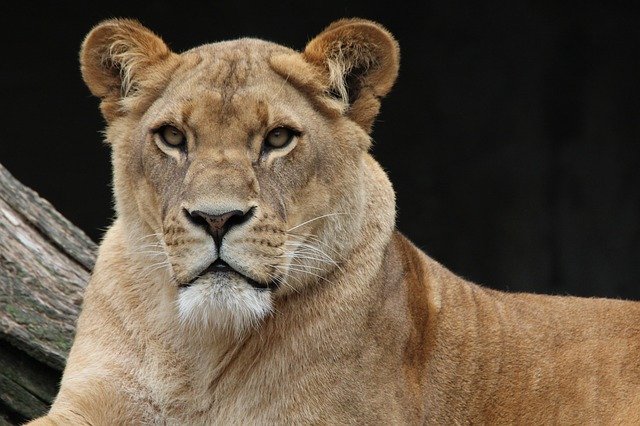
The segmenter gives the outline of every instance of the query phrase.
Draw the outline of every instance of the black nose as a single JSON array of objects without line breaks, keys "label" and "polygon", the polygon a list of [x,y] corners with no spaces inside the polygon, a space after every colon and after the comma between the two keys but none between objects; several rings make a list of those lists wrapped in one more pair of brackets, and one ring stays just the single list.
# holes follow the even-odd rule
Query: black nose
[{"label": "black nose", "polygon": [[189,212],[185,211],[192,222],[202,227],[213,237],[217,247],[220,248],[223,237],[231,227],[244,223],[252,216],[253,208],[250,208],[246,213],[239,210],[234,210],[219,214],[212,214],[198,210],[191,211]]}]

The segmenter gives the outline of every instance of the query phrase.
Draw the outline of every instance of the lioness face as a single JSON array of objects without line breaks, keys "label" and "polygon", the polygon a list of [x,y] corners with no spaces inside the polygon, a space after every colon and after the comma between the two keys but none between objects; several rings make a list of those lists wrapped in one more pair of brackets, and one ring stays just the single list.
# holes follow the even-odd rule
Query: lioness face
[{"label": "lioness face", "polygon": [[[303,55],[272,43],[248,39],[205,45],[179,55],[170,52],[159,38],[133,21],[108,21],[95,28],[85,41],[81,58],[85,80],[94,93],[103,98],[102,109],[108,121],[107,139],[113,147],[114,185],[118,217],[135,230],[127,242],[133,256],[141,258],[143,274],[164,276],[175,298],[178,314],[185,323],[207,323],[234,331],[241,331],[270,314],[275,298],[304,290],[309,283],[324,279],[340,268],[341,254],[350,250],[350,238],[343,230],[357,228],[365,206],[358,190],[369,140],[367,131],[378,109],[375,84],[365,85],[367,75],[363,70],[355,103],[342,75],[337,82],[329,54],[340,34],[312,41]],[[363,21],[354,21],[382,34],[395,44],[386,31]],[[370,58],[351,58],[351,68],[363,61],[370,63],[376,50]],[[358,106],[357,98],[370,101]]]},{"label": "lioness face", "polygon": [[[350,172],[357,170],[362,149],[336,135],[354,132],[348,120],[328,120],[318,115],[305,97],[271,68],[268,58],[277,47],[264,42],[244,40],[205,46],[183,54],[165,90],[140,117],[130,121],[132,132],[127,142],[116,145],[116,157],[126,159],[115,167],[127,176],[136,176],[132,193],[122,194],[118,201],[125,203],[135,200],[139,215],[152,234],[158,237],[177,290],[182,318],[217,321],[226,315],[230,325],[259,319],[271,310],[272,297],[275,292],[286,292],[301,286],[309,276],[326,275],[328,266],[338,261],[328,235],[337,233],[325,228],[330,221],[312,220],[326,214],[347,213],[357,207],[349,205],[358,200],[343,200],[341,194],[329,192],[330,179],[337,179],[348,187],[356,184]],[[210,226],[210,221],[221,220],[219,230]],[[230,218],[219,217],[234,212]]]}]

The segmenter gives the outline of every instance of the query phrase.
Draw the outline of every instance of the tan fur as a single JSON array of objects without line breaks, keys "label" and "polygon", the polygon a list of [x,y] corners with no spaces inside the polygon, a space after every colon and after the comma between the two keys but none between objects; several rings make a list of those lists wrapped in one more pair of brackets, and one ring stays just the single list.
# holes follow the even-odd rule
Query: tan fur
[{"label": "tan fur", "polygon": [[[300,53],[274,44],[248,39],[206,45],[178,55],[169,51],[158,37],[134,21],[114,20],[101,23],[87,36],[81,52],[82,74],[91,91],[102,99],[102,110],[108,122],[107,141],[112,145],[117,218],[102,242],[58,396],[43,424],[188,424],[355,423],[359,424],[558,423],[640,423],[640,304],[622,301],[503,293],[485,289],[456,277],[394,231],[395,196],[385,173],[368,153],[370,128],[379,107],[379,98],[389,91],[397,75],[399,54],[394,38],[377,23],[345,19],[331,25]],[[258,282],[279,282],[277,290],[259,291],[237,275],[222,278],[201,277],[190,287],[178,287],[198,276],[217,256],[213,239],[186,218],[185,209],[221,211],[256,209],[249,221],[227,232],[218,254],[240,272]],[[261,154],[262,141],[270,128],[284,125],[302,132],[289,147]],[[187,154],[163,144],[153,131],[166,123],[177,127],[188,136]]]}]

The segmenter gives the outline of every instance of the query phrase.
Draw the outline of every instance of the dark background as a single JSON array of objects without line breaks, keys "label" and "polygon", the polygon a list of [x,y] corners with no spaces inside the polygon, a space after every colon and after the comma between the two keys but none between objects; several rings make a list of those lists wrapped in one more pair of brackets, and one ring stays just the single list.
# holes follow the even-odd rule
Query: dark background
[{"label": "dark background", "polygon": [[243,1],[194,2],[174,1],[121,6],[112,2],[0,5],[2,21],[0,161],[18,178],[38,192],[97,241],[112,218],[108,148],[100,143],[103,124],[96,101],[84,86],[78,70],[77,53],[82,38],[94,24],[108,17],[135,17],[161,35],[175,51],[181,51],[202,43],[247,36],[262,38],[300,49],[335,18],[357,16],[381,21],[399,40],[403,54],[398,84],[386,100],[374,130],[375,155],[389,173],[398,194],[399,228],[433,257],[466,278],[500,289],[640,299],[640,14],[634,5],[613,1],[425,1],[418,3]]}]

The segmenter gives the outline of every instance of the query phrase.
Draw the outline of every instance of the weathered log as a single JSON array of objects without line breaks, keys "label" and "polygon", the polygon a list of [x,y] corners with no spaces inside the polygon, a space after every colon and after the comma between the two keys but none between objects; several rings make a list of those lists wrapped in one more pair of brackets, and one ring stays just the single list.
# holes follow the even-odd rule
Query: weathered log
[{"label": "weathered log", "polygon": [[0,164],[0,425],[21,422],[40,415],[46,411],[57,391],[59,379],[73,338],[75,323],[81,304],[83,290],[88,280],[95,260],[96,246],[83,232],[68,221],[45,200],[17,180]]}]

